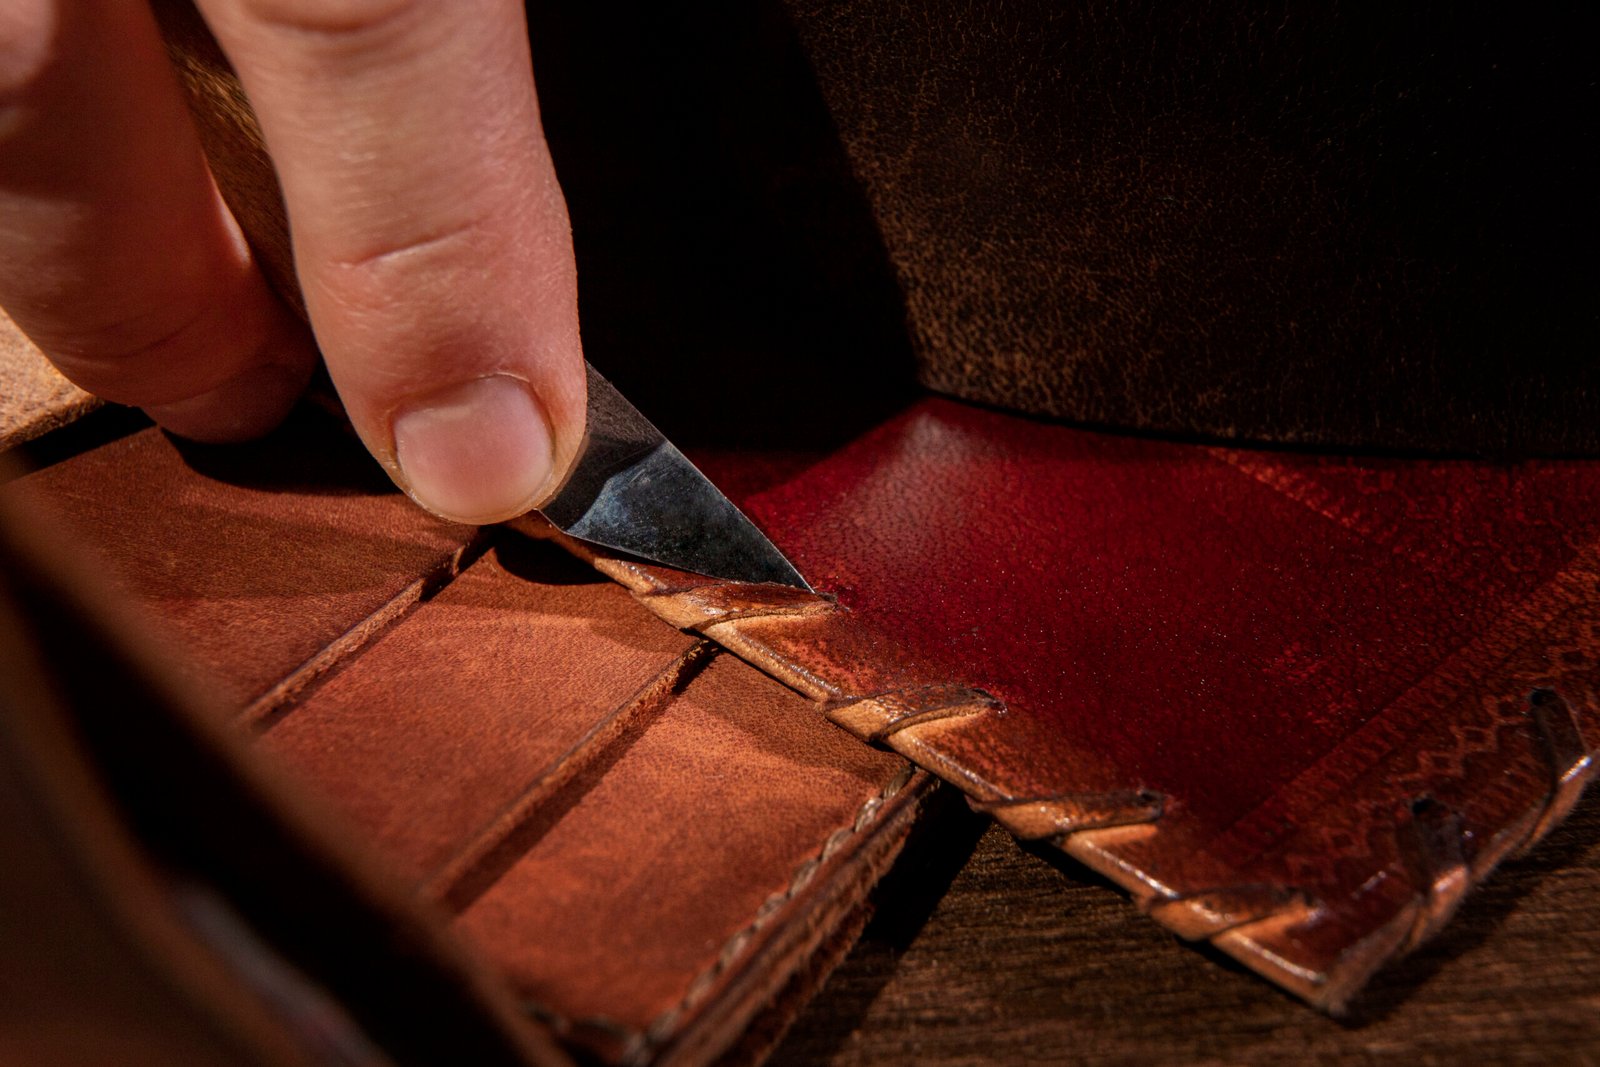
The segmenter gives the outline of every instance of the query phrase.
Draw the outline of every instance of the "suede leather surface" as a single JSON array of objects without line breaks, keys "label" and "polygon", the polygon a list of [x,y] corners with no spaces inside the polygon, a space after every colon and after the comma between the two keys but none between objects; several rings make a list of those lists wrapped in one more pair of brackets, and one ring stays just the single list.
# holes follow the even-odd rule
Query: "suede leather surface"
[{"label": "suede leather surface", "polygon": [[[867,748],[826,722],[806,700],[733,658],[723,655],[707,666],[598,780],[578,805],[464,909],[458,924],[471,941],[490,947],[515,984],[541,1002],[566,1004],[587,1026],[622,1025],[647,1033],[657,1021],[691,1009],[730,974],[722,956],[742,941],[793,921],[794,898],[807,882],[824,879],[855,847],[855,824],[904,797],[908,784],[902,759]],[[702,967],[709,946],[720,961],[700,988],[686,988],[682,977]],[[530,911],[545,922],[528,923]]]},{"label": "suede leather surface", "polygon": [[[615,1063],[706,1062],[743,1041],[751,1021],[777,1003],[793,1012],[861,927],[865,896],[899,851],[934,780],[894,754],[862,747],[780,683],[659,619],[557,547],[502,530],[468,541],[465,530],[434,521],[397,494],[350,476],[370,466],[358,443],[321,413],[308,413],[254,447],[197,451],[145,430],[26,475],[0,490],[6,502],[64,515],[108,583],[143,606],[159,623],[155,637],[185,677],[257,740],[256,748],[345,818],[414,892],[452,917],[456,931],[524,1009],[584,1055]],[[781,1033],[781,1016],[758,1033]]]},{"label": "suede leather surface", "polygon": [[439,916],[407,893],[367,848],[247,751],[203,693],[178,681],[127,601],[106,597],[103,575],[89,564],[74,536],[46,513],[8,498],[0,507],[0,763],[0,836],[8,845],[0,872],[0,1046],[6,1062],[49,1064],[159,1063],[340,1064],[375,1067],[396,1063],[558,1064],[568,1062],[541,1028],[519,1016],[511,997],[446,932]]},{"label": "suede leather surface", "polygon": [[705,635],[823,704],[833,720],[954,782],[1020,836],[1049,839],[1132,891],[1142,905],[1185,937],[1206,938],[1314,1003],[1337,1010],[1377,967],[1445,923],[1464,892],[1508,854],[1537,840],[1576,800],[1600,750],[1595,643],[1600,470],[1583,460],[1515,464],[1365,459],[1229,450],[1091,433],[930,399],[795,474],[724,451],[699,457],[811,580],[838,602],[782,588],[726,584],[590,554],[667,620]]},{"label": "suede leather surface", "polygon": [[66,424],[99,405],[99,401],[77,388],[56,372],[43,355],[4,313],[0,310],[0,449],[8,448],[35,438],[59,426]]},{"label": "suede leather surface", "polygon": [[633,703],[689,653],[693,641],[641,613],[623,592],[571,575],[578,567],[547,545],[529,553],[509,544],[491,552],[382,636],[300,705],[267,727],[260,744],[314,780],[419,882],[438,877],[463,845],[487,829],[508,806],[507,783],[535,783],[614,711]]}]

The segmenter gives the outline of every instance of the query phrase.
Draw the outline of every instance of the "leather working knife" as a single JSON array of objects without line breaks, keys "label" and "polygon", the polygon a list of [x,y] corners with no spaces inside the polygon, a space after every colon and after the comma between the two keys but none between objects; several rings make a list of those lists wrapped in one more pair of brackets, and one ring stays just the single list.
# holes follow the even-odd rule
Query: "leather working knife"
[{"label": "leather working knife", "polygon": [[540,511],[548,520],[572,537],[659,563],[716,578],[752,583],[776,583],[811,591],[807,582],[765,535],[591,365],[587,364],[587,431],[577,460],[556,494]]}]

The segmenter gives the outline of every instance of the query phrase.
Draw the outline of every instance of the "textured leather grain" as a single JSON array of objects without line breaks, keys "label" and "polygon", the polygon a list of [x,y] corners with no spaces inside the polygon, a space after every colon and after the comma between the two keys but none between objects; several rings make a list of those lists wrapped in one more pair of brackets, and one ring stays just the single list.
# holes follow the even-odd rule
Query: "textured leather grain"
[{"label": "textured leather grain", "polygon": [[37,510],[8,499],[0,508],[0,835],[5,844],[0,883],[0,1060],[22,1064],[338,1064],[367,1067],[396,1063],[558,1064],[566,1062],[546,1033],[519,1016],[509,995],[447,935],[438,915],[410,898],[381,861],[228,734],[205,696],[169,673],[159,647],[142,638],[139,615],[110,600],[70,534]]},{"label": "textured leather grain", "polygon": [[255,739],[255,755],[287,770],[376,849],[387,873],[451,917],[454,930],[523,1009],[581,1054],[611,1063],[702,1063],[748,1041],[768,1042],[860,930],[866,895],[899,851],[934,780],[893,753],[871,750],[829,724],[811,703],[705,640],[670,627],[557,547],[500,530],[477,538],[427,517],[387,485],[348,478],[365,453],[330,417],[310,412],[252,448],[193,451],[152,430],[97,447],[14,481],[0,493],[12,505],[64,515],[110,583],[150,612],[154,640],[229,721]]},{"label": "textured leather grain", "polygon": [[960,396],[1096,424],[1220,437],[1499,454],[1595,451],[1600,445],[1600,322],[1594,314],[1598,99],[1587,48],[1592,12],[1568,2],[1514,15],[1490,6],[1441,3],[1293,8],[1267,3],[1116,1],[1067,7],[1044,0],[990,3],[785,2],[899,278],[924,382]]},{"label": "textured leather grain", "polygon": [[[899,845],[927,779],[884,753],[841,749],[819,711],[957,783],[1020,835],[1051,839],[1129,888],[1163,923],[1211,941],[1309,999],[1336,1007],[1379,964],[1444,921],[1466,887],[1539,835],[1577,795],[1594,749],[1588,470],[1276,458],[1083,434],[941,403],[921,405],[837,450],[806,405],[745,436],[794,446],[759,456],[705,454],[713,474],[838,601],[700,583],[611,560],[603,565],[688,639],[575,578],[544,551],[435,525],[348,463],[353,444],[306,423],[248,453],[182,453],[153,431],[42,472],[13,490],[67,512],[261,744],[306,775],[573,1046],[608,1061],[704,1060],[848,937],[863,893]],[[1189,130],[1177,109],[1148,128],[1154,139],[1096,138],[1083,213],[1030,186],[999,149],[1033,143],[991,96],[951,99],[941,78],[987,63],[966,22],[876,18],[868,5],[820,22],[795,4],[802,70],[807,49],[903,285],[934,384],[1028,405],[1069,395],[1074,417],[1222,434],[1482,449],[1588,447],[1590,395],[1558,370],[1570,352],[1562,255],[1528,275],[1528,256],[1506,256],[1520,308],[1547,298],[1557,315],[1514,314],[1483,294],[1500,275],[1452,269],[1448,255],[1377,261],[1420,265],[1444,281],[1437,305],[1374,294],[1416,294],[1363,274],[1361,198],[1320,197],[1313,175],[1278,168],[1247,111],[1230,143],[1215,122],[1164,157],[1163,139]],[[870,241],[837,245],[835,197],[817,197],[835,275],[747,318],[811,345],[874,313],[836,319],[825,295],[883,295]],[[260,146],[223,131],[225,189],[282,285],[292,290]],[[1507,387],[1500,334],[1462,306],[1529,323],[1532,376]],[[701,274],[617,268],[621,307],[635,307],[630,270],[664,286],[649,305],[669,322]],[[806,161],[778,168],[788,236],[805,221]],[[890,100],[868,107],[841,91],[863,57]],[[1076,42],[1142,39],[1129,10],[1083,16],[1110,30]],[[570,657],[583,633],[602,666],[552,669],[546,642]],[[1456,376],[1450,343],[1481,340],[1490,362]],[[203,58],[183,70],[203,99],[229,96]],[[607,257],[577,208],[580,256]],[[1008,77],[976,82],[1031,90],[1072,84]],[[993,70],[1003,74],[1037,39],[1023,34]],[[1060,249],[1100,248],[1061,274]],[[932,101],[907,96],[902,74],[915,73]],[[694,787],[682,805],[662,801],[683,777]],[[1047,376],[1070,353],[1071,390]]]},{"label": "textured leather grain", "polygon": [[[1596,624],[1600,619],[1600,467],[1579,461],[1520,464],[1349,459],[1217,449],[1093,434],[930,399],[800,473],[740,498],[826,598],[775,587],[730,585],[584,552],[667,621],[720,643],[824,707],[830,719],[950,780],[1022,838],[1049,840],[1129,890],[1152,915],[1185,937],[1207,940],[1315,1004],[1337,1010],[1379,965],[1436,931],[1471,885],[1562,817],[1594,772],[1600,733]],[[700,456],[714,479],[750,465],[735,452]]]},{"label": "textured leather grain", "polygon": [[67,424],[98,405],[98,401],[73,385],[55,371],[44,356],[4,313],[0,310],[0,449],[6,449],[38,437],[52,429]]}]

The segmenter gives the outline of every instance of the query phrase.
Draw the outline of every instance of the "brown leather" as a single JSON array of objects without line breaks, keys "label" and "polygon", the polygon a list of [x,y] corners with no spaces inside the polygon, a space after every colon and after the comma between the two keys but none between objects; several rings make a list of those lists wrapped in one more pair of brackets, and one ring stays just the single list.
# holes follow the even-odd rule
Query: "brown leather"
[{"label": "brown leather", "polygon": [[[473,531],[421,515],[365,456],[353,451],[334,419],[309,413],[273,444],[220,448],[183,444],[152,430],[115,440],[96,451],[93,478],[73,462],[39,471],[13,492],[42,500],[74,525],[93,533],[92,544],[120,564],[112,573],[128,595],[158,605],[157,615],[171,630],[171,646],[183,652],[174,662],[224,707],[256,703],[251,714],[262,714],[314,678],[393,616],[454,573]],[[274,624],[283,617],[295,619],[293,627]]]},{"label": "brown leather", "polygon": [[1505,856],[1532,845],[1569,811],[1600,760],[1595,555],[1600,538],[1600,469],[1593,463],[1478,464],[1315,457],[1215,449],[1091,434],[932,399],[804,470],[761,484],[762,459],[712,453],[703,462],[811,579],[840,598],[718,582],[612,558],[572,544],[668,622],[710,638],[810,698],[836,723],[941,775],[1022,838],[1049,841],[1127,889],[1157,919],[1186,938],[1204,939],[1315,1004],[1337,1011],[1382,963],[1432,935]]},{"label": "brown leather", "polygon": [[1094,424],[1191,435],[1496,454],[1594,452],[1599,446],[1594,185],[1596,142],[1587,9],[1570,1],[1519,17],[1442,3],[1287,10],[1267,4],[1114,2],[1089,6],[1027,0],[985,4],[791,0],[762,4],[528,6],[544,122],[573,217],[588,354],[631,397],[670,397],[657,412],[673,440],[705,439],[728,418],[702,381],[726,382],[727,395],[759,398],[763,417],[738,423],[744,437],[774,448],[833,430],[804,420],[808,399],[827,395],[850,427],[912,361],[896,325],[905,313],[923,382],[965,397]]},{"label": "brown leather", "polygon": [[0,451],[31,440],[57,427],[69,423],[99,405],[97,400],[74,386],[55,371],[42,354],[4,313],[0,310]]},{"label": "brown leather", "polygon": [[1199,2],[1182,6],[1136,0],[1066,7],[1046,0],[986,4],[787,0],[787,8],[898,274],[925,384],[960,396],[1094,424],[1231,438],[1498,454],[1593,452],[1600,448],[1600,320],[1594,315],[1597,132],[1588,7],[1565,2],[1520,15],[1447,3],[1290,8],[1264,3]]},{"label": "brown leather", "polygon": [[[65,513],[119,586],[157,619],[153,632],[189,684],[206,688],[237,725],[259,737],[255,752],[288,769],[378,849],[388,870],[453,917],[454,928],[528,1012],[575,1049],[608,1062],[703,1062],[734,1046],[773,1003],[793,1012],[859,929],[866,894],[897,853],[933,780],[895,755],[866,748],[825,721],[808,701],[704,641],[671,628],[558,548],[503,532],[474,539],[421,513],[389,485],[329,416],[309,412],[272,438],[244,449],[194,450],[147,429],[14,481],[2,495],[15,504]],[[775,1039],[784,1017],[768,1014],[760,1032]]]},{"label": "brown leather", "polygon": [[0,512],[0,828],[6,861],[0,868],[0,1052],[4,1062],[33,1064],[176,1063],[326,1064],[565,1063],[547,1037],[517,1015],[509,997],[448,938],[437,915],[416,905],[364,848],[218,728],[216,710],[166,672],[163,660],[138,634],[139,620],[103,600],[92,570],[63,533],[32,508],[20,513],[9,500]]}]

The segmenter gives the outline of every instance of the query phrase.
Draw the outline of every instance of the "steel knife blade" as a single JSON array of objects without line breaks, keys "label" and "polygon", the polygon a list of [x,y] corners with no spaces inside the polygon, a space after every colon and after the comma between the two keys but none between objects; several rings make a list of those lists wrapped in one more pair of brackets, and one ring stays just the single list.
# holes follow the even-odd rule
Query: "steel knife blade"
[{"label": "steel knife blade", "polygon": [[572,537],[680,569],[727,580],[783,584],[808,591],[812,588],[769,539],[592,365],[587,365],[587,431],[578,459],[553,498],[540,509],[545,518]]}]

